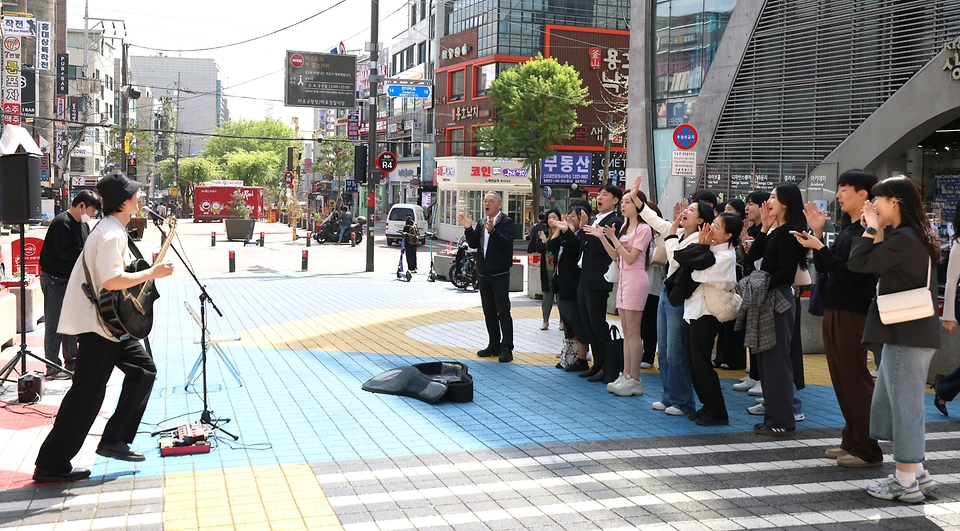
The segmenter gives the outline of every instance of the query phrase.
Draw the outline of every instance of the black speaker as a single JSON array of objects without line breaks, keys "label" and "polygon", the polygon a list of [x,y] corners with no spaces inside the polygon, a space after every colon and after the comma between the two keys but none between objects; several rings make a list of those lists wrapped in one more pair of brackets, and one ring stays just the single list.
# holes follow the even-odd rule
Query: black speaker
[{"label": "black speaker", "polygon": [[0,156],[0,221],[11,224],[28,224],[42,221],[41,202],[40,169],[40,155],[26,153],[19,153],[10,155]]}]

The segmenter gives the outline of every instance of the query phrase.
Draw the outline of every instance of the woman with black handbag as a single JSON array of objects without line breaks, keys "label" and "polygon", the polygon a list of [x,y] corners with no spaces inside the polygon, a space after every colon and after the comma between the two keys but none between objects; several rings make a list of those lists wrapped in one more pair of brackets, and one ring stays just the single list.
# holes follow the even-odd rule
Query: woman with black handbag
[{"label": "woman with black handbag", "polygon": [[875,204],[864,204],[860,222],[865,226],[863,236],[854,241],[847,267],[852,271],[879,275],[876,298],[870,307],[863,335],[862,344],[871,351],[883,353],[871,406],[870,435],[875,439],[892,441],[896,472],[877,484],[868,486],[867,491],[872,497],[915,503],[923,502],[926,494],[936,489],[936,483],[923,467],[925,443],[925,399],[926,379],[932,357],[940,346],[939,319],[936,313],[935,291],[931,289],[932,273],[938,262],[940,253],[935,236],[928,225],[917,186],[912,180],[902,176],[887,178],[873,187]]}]

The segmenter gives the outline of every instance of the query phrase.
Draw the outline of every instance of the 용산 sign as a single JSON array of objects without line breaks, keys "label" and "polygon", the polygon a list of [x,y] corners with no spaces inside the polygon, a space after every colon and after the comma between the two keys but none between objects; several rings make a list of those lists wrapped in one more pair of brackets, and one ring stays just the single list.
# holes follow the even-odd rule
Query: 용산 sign
[{"label": "\uc6a9\uc0b0 sign", "polygon": [[356,107],[356,55],[326,54],[310,52],[287,51],[285,65],[286,78],[285,85],[285,105],[297,107],[352,108]]}]

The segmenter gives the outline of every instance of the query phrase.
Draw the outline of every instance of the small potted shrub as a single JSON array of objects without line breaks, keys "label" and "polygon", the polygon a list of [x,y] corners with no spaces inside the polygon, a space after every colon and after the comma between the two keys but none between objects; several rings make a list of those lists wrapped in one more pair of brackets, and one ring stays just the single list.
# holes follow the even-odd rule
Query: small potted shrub
[{"label": "small potted shrub", "polygon": [[229,204],[229,210],[233,217],[223,219],[228,240],[245,240],[252,232],[255,221],[250,219],[252,209],[248,206],[240,189],[236,189]]}]

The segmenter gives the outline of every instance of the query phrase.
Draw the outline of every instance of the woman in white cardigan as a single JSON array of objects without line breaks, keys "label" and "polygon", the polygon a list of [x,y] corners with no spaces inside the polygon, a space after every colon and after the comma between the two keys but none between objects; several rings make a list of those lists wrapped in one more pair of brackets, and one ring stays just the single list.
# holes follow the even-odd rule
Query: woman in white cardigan
[{"label": "woman in white cardigan", "polygon": [[729,425],[728,415],[718,376],[711,363],[714,341],[720,330],[721,323],[708,309],[706,299],[710,295],[709,290],[732,291],[736,283],[736,249],[743,224],[738,215],[724,212],[710,225],[706,225],[700,230],[698,243],[676,252],[674,257],[680,265],[690,271],[691,279],[699,284],[691,296],[685,300],[683,318],[688,324],[688,343],[687,356],[693,386],[702,405],[701,409],[689,416],[700,426]]}]

